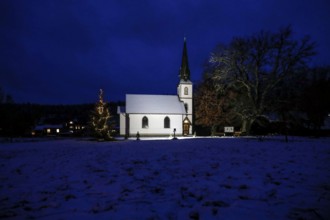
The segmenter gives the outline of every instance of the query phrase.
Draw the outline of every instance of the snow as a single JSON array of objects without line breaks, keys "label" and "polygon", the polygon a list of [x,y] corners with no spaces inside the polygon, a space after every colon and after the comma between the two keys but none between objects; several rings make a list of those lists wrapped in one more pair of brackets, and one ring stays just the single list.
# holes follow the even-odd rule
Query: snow
[{"label": "snow", "polygon": [[286,144],[283,137],[273,137],[260,140],[256,138],[197,138],[173,140],[165,139],[160,140],[146,139],[139,141],[131,140],[112,142],[95,142],[73,139],[15,143],[0,143],[0,218],[17,219],[180,219],[330,219],[330,139],[291,138]]}]

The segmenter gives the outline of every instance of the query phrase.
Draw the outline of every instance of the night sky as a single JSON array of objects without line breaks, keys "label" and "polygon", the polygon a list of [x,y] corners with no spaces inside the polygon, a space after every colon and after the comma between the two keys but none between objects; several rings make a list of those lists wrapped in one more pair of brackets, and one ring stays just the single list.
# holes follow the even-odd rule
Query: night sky
[{"label": "night sky", "polygon": [[16,103],[61,104],[80,104],[97,102],[99,88],[104,88],[106,101],[124,101],[126,93],[157,94],[175,94],[180,66],[184,36],[187,37],[188,54],[192,81],[196,84],[201,78],[203,66],[213,48],[219,43],[228,43],[234,36],[248,36],[262,30],[276,31],[290,24],[297,39],[309,34],[316,43],[318,54],[313,61],[314,66],[329,64],[330,38],[330,4],[328,0],[186,0],[141,0],[137,1],[115,0],[0,0],[0,7],[0,80],[0,86],[7,93],[11,94]]}]

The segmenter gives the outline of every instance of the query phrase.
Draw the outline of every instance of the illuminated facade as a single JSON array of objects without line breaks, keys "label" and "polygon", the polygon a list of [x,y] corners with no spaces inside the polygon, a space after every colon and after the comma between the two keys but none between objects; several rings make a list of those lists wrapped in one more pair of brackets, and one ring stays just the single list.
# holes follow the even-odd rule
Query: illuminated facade
[{"label": "illuminated facade", "polygon": [[178,135],[191,135],[193,130],[192,126],[193,114],[193,85],[190,79],[190,72],[188,64],[188,60],[186,44],[186,39],[184,39],[184,43],[182,61],[179,74],[180,80],[177,89],[177,95],[151,95],[129,94],[126,95],[126,108],[118,107],[118,113],[120,116],[120,135],[127,136],[134,136],[138,133],[142,136],[157,136],[172,135],[174,132]]}]

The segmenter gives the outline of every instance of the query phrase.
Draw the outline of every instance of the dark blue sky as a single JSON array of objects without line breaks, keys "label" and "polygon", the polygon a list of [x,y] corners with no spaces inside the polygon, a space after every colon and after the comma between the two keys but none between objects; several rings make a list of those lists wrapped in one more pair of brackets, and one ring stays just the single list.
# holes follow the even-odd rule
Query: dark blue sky
[{"label": "dark blue sky", "polygon": [[137,1],[117,0],[0,0],[0,78],[0,86],[19,103],[62,104],[70,104],[89,103],[97,101],[99,88],[104,88],[106,101],[124,100],[125,93],[175,94],[183,46],[183,38],[186,34],[190,67],[193,81],[197,82],[201,77],[203,66],[213,48],[219,43],[228,43],[234,36],[247,36],[262,30],[276,31],[283,26],[291,25],[297,39],[309,34],[317,44],[318,54],[313,62],[318,65],[329,64],[330,38],[330,3],[326,0],[186,0],[141,0]]}]

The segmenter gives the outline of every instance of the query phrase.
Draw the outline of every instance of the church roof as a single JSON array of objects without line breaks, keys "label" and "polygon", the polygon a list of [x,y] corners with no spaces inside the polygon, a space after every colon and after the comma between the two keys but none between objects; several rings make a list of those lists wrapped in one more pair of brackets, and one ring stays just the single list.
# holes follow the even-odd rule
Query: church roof
[{"label": "church roof", "polygon": [[177,95],[151,95],[131,94],[127,94],[126,97],[126,113],[149,114],[186,114],[184,103],[180,101]]}]

